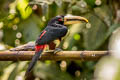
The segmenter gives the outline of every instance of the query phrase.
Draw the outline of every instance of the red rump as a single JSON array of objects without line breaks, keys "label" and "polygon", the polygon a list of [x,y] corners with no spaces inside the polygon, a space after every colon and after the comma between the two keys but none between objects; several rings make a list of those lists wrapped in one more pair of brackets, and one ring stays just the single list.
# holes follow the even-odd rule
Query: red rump
[{"label": "red rump", "polygon": [[41,35],[40,36],[40,40],[41,38],[46,32],[45,29]]},{"label": "red rump", "polygon": [[42,49],[42,50],[47,46],[45,45],[39,45],[35,46],[35,51],[38,51]]}]

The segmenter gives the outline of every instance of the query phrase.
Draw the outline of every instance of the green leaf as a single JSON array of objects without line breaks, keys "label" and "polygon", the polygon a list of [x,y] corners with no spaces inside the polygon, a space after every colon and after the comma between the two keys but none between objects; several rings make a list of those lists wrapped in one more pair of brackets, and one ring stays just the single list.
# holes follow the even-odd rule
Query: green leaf
[{"label": "green leaf", "polygon": [[0,75],[2,75],[5,68],[9,66],[12,62],[10,61],[0,61]]},{"label": "green leaf", "polygon": [[20,63],[16,63],[16,66],[10,74],[8,78],[8,80],[15,80],[16,76],[18,72],[18,64]]},{"label": "green leaf", "polygon": [[105,25],[105,21],[104,23],[103,20],[102,20],[97,16],[94,14],[88,14],[87,17],[88,18],[90,23],[91,23],[91,27],[87,29],[85,29],[84,33],[83,31],[84,43],[84,47],[88,50],[94,50],[101,46],[110,35],[118,26],[119,28],[118,24],[114,24],[108,27],[106,23]]},{"label": "green leaf", "polygon": [[107,31],[108,26],[107,28],[106,24],[103,23],[96,15],[92,14],[88,14],[87,17],[90,23],[91,23],[91,27],[87,29],[85,29],[83,33],[84,41],[84,47],[88,50],[93,50],[99,47],[101,44],[104,38]]},{"label": "green leaf", "polygon": [[112,10],[110,9],[111,8],[106,5],[101,5],[103,6],[94,8],[95,14],[106,24],[107,24],[108,27],[111,26],[112,22],[112,18],[113,18],[112,14]]},{"label": "green leaf", "polygon": [[[28,7],[28,0],[18,0],[17,7],[20,12],[22,18],[25,19],[29,17],[32,12],[32,10],[29,6],[28,8],[27,5]],[[27,7],[27,8],[26,10],[26,6]]]},{"label": "green leaf", "polygon": [[36,40],[36,39],[38,36],[40,32],[40,31],[36,23],[33,18],[34,17],[32,17],[28,19],[18,25],[19,27],[20,33],[21,31],[23,35],[22,40],[26,42],[24,43],[31,41]]},{"label": "green leaf", "polygon": [[[3,40],[5,44],[12,45],[13,46],[15,42],[16,36],[16,32],[18,32],[13,30],[13,29],[5,27],[4,30],[4,35]],[[9,35],[11,36],[8,36]]]},{"label": "green leaf", "polygon": [[72,5],[72,12],[74,15],[78,15],[86,13],[89,11],[87,3],[85,1],[81,0],[82,1],[78,1],[73,7]]},{"label": "green leaf", "polygon": [[91,7],[95,7],[95,0],[85,0],[87,4],[91,6]]}]

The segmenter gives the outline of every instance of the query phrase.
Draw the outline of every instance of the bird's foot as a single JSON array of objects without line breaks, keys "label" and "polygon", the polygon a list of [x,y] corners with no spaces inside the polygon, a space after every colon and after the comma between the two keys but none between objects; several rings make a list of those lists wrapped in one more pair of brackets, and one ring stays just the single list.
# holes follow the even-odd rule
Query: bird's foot
[{"label": "bird's foot", "polygon": [[60,48],[55,48],[54,53],[55,54],[61,51],[64,51]]}]

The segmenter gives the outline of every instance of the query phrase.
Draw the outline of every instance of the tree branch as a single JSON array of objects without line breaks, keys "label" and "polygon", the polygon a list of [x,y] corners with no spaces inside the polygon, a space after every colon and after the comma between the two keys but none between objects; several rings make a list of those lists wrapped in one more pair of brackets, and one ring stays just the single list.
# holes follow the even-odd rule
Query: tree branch
[{"label": "tree branch", "polygon": [[[62,51],[58,53],[54,54],[53,55],[53,51],[48,51],[50,52],[43,52],[42,54],[42,58],[41,56],[40,60],[56,60],[54,61],[63,60],[97,60],[103,56],[108,55],[108,51]],[[35,51],[1,51],[0,54],[0,61],[24,61],[31,60],[33,55],[35,54]]]}]

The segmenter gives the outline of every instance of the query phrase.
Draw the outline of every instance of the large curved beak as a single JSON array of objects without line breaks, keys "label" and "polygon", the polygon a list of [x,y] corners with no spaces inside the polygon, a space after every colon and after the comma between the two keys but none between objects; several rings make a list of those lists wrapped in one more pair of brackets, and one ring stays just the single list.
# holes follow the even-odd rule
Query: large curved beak
[{"label": "large curved beak", "polygon": [[79,16],[64,16],[64,25],[74,24],[77,23],[84,22],[88,23],[88,20],[86,18]]}]

